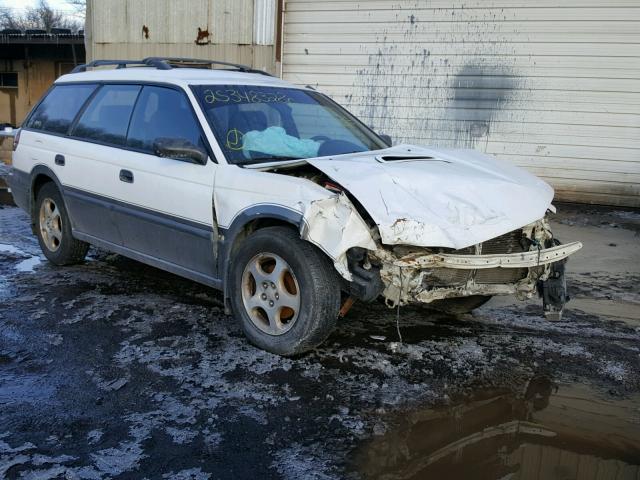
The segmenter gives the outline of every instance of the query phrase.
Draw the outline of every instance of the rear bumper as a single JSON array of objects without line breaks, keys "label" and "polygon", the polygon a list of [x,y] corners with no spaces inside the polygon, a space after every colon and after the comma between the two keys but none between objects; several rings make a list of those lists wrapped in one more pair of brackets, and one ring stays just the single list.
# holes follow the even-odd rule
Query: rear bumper
[{"label": "rear bumper", "polygon": [[478,255],[443,254],[432,254],[417,256],[409,258],[404,257],[393,263],[398,267],[421,268],[447,268],[472,270],[496,268],[526,268],[537,267],[559,261],[564,259],[582,248],[582,242],[572,242],[572,243],[555,246],[550,248],[525,252],[508,254]]}]

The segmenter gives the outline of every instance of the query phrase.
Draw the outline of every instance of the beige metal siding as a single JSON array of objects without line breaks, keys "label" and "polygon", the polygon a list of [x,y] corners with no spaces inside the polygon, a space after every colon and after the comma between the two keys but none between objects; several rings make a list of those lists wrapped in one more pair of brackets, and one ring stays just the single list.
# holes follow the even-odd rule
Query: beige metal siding
[{"label": "beige metal siding", "polygon": [[274,45],[276,21],[276,0],[255,0],[254,7],[254,43],[258,45]]},{"label": "beige metal siding", "polygon": [[[87,4],[87,60],[116,58],[137,59],[149,56],[170,56],[213,59],[248,64],[271,72],[275,71],[273,37],[267,29],[267,22],[273,22],[273,13],[269,8],[269,0],[189,0],[185,1],[165,0],[89,0]],[[198,29],[210,33],[197,43]],[[256,31],[259,38],[254,42]]]},{"label": "beige metal siding", "polygon": [[487,0],[427,1],[389,0],[347,1],[287,0],[285,6],[283,78],[298,84],[313,85],[332,96],[380,132],[392,134],[394,141],[478,149],[523,166],[550,182],[556,190],[556,198],[573,201],[640,206],[640,0]]}]

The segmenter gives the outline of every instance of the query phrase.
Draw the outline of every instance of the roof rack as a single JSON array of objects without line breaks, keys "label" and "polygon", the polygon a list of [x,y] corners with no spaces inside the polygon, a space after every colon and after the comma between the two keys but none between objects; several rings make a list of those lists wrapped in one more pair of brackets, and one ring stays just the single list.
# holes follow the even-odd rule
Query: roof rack
[{"label": "roof rack", "polygon": [[267,72],[257,69],[251,67],[246,65],[222,61],[216,60],[189,58],[173,57],[148,57],[142,60],[145,62],[154,62],[152,63],[161,62],[167,64],[172,68],[177,67],[211,66],[218,65],[226,66],[245,73],[255,73],[269,76],[273,76]]},{"label": "roof rack", "polygon": [[147,62],[144,60],[97,60],[84,64],[79,65],[74,68],[71,73],[85,72],[89,68],[105,66],[117,66],[118,69],[127,67],[128,66],[133,66],[154,67],[163,70],[168,70],[172,68],[171,66],[163,62]]},{"label": "roof rack", "polygon": [[245,65],[215,60],[187,58],[173,57],[148,57],[141,60],[97,60],[84,64],[76,66],[71,73],[85,72],[88,68],[104,66],[117,66],[117,68],[127,68],[127,66],[152,67],[162,70],[169,70],[175,68],[195,67],[198,68],[205,66],[211,67],[215,65],[220,65],[230,67],[237,71],[245,73],[254,73],[269,76],[273,76],[267,72]]}]

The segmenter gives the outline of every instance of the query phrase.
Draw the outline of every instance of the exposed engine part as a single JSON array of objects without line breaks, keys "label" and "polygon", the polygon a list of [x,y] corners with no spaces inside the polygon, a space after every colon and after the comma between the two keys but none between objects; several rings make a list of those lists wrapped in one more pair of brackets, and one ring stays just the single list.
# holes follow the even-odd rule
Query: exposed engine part
[{"label": "exposed engine part", "polygon": [[350,294],[359,300],[369,302],[378,298],[384,289],[384,286],[380,274],[380,268],[373,265],[368,261],[367,252],[364,248],[354,247],[347,252],[347,258],[350,271],[352,275],[352,280],[349,284]]}]

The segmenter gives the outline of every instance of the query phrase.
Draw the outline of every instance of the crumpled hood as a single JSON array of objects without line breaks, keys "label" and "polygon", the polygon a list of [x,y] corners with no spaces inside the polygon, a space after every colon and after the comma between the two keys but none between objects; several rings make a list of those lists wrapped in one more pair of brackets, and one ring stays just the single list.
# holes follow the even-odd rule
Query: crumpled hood
[{"label": "crumpled hood", "polygon": [[[384,150],[306,160],[348,190],[364,207],[378,226],[383,245],[401,244],[421,246],[464,248],[499,236],[543,217],[550,205],[554,192],[548,184],[520,168],[508,163],[472,150],[452,150],[401,145]],[[419,156],[432,158],[392,160],[384,157],[400,157]]]}]

